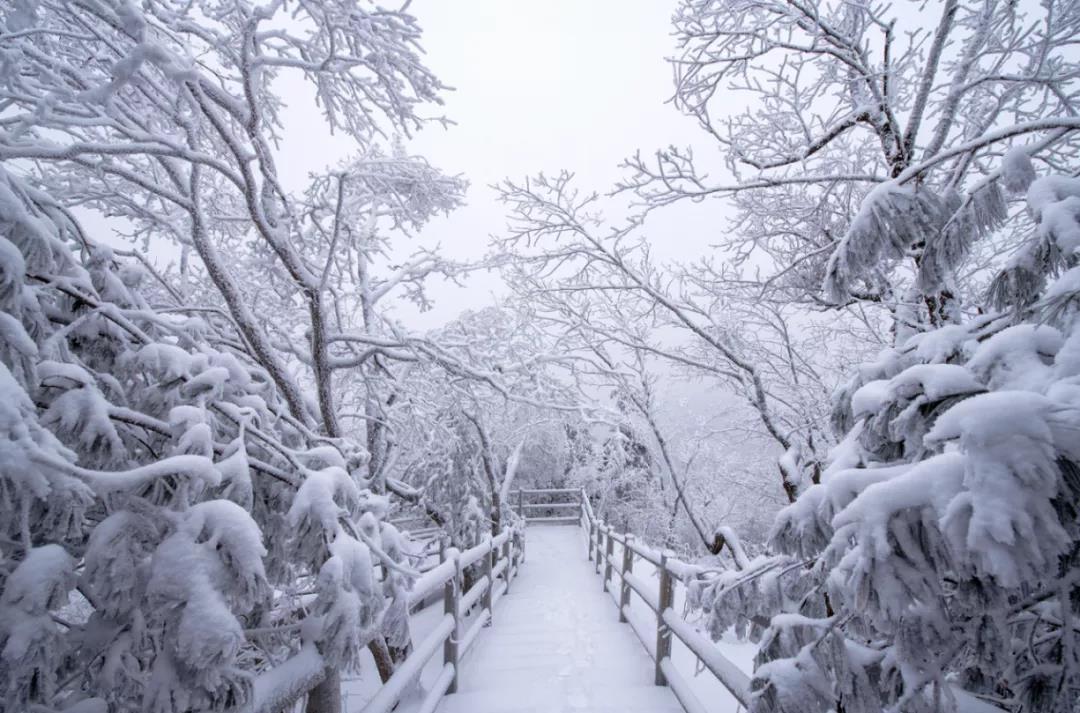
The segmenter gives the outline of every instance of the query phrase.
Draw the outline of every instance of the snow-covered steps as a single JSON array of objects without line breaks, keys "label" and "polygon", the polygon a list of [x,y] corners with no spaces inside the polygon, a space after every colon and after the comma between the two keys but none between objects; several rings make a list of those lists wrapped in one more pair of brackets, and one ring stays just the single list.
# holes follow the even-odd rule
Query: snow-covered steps
[{"label": "snow-covered steps", "polygon": [[485,629],[462,665],[459,692],[445,698],[438,709],[440,713],[523,713],[598,712],[682,713],[682,709],[668,687],[653,686],[653,663],[628,626],[618,622],[618,614],[586,556],[586,546],[580,529],[554,526],[529,527],[527,538],[527,561],[495,613],[495,626]]}]

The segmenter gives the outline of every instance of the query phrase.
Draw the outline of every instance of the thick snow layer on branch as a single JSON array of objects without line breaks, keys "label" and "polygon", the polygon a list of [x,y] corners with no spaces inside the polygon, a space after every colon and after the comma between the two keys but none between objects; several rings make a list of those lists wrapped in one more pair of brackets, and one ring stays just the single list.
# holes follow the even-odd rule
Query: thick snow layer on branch
[{"label": "thick snow layer on branch", "polygon": [[1073,254],[1080,246],[1080,179],[1054,175],[1040,178],[1034,181],[1028,190],[1027,197],[1028,206],[1039,227],[1040,234],[1057,244],[1058,248],[1065,254]]},{"label": "thick snow layer on branch", "polygon": [[881,379],[868,382],[856,390],[851,399],[852,414],[856,418],[869,414],[876,413],[886,401],[889,395],[889,381]]},{"label": "thick snow layer on branch", "polygon": [[1023,146],[1015,146],[1007,150],[1002,160],[1001,173],[1005,187],[1012,193],[1021,193],[1027,191],[1036,179],[1036,173],[1031,160],[1029,150]]},{"label": "thick snow layer on branch", "polygon": [[1080,448],[1074,447],[1076,430],[1080,429],[1080,411],[1065,408],[1043,395],[1021,391],[1000,391],[971,398],[946,411],[927,435],[928,442],[957,439],[965,454],[964,486],[967,492],[950,503],[943,522],[958,552],[966,552],[972,564],[1010,587],[1039,576],[1067,547],[1071,540],[1061,525],[1052,501],[1058,492],[1058,452],[1080,457]]},{"label": "thick snow layer on branch", "polygon": [[60,647],[60,629],[50,613],[66,604],[68,593],[76,586],[75,561],[60,545],[50,544],[31,549],[6,580],[4,590],[0,597],[0,659],[4,664],[6,689],[5,694],[9,696],[20,690],[40,688],[51,691],[56,684],[55,675],[49,666],[49,659]]},{"label": "thick snow layer on branch", "polygon": [[942,228],[949,214],[948,207],[933,191],[906,184],[889,181],[880,184],[871,190],[863,200],[858,213],[853,217],[846,233],[832,254],[826,269],[825,292],[829,299],[839,303],[845,301],[856,281],[869,274],[883,261],[893,260],[903,257],[911,247]]},{"label": "thick snow layer on branch", "polygon": [[334,531],[337,526],[337,520],[345,511],[346,505],[356,503],[359,499],[359,492],[355,483],[344,469],[339,467],[331,467],[316,471],[310,471],[298,490],[289,512],[289,521],[294,527],[306,520],[316,523],[326,531]]},{"label": "thick snow layer on branch", "polygon": [[[858,495],[832,519],[832,526],[838,530],[854,523],[866,528],[859,542],[873,541],[877,555],[888,556],[890,549],[887,540],[887,524],[891,515],[901,510],[931,506],[943,511],[945,506],[958,491],[961,484],[963,456],[957,453],[948,453],[929,459],[918,466],[863,470],[871,478],[868,484],[864,481]],[[845,478],[834,478],[833,482],[844,484]],[[851,471],[846,471],[853,477],[861,477]]]},{"label": "thick snow layer on branch", "polygon": [[238,608],[247,609],[254,605],[255,601],[263,592],[265,585],[265,573],[263,559],[268,552],[262,543],[263,535],[257,524],[248,512],[235,503],[227,500],[210,500],[193,505],[186,513],[182,527],[204,548],[215,551],[232,580],[229,591]]},{"label": "thick snow layer on branch", "polygon": [[946,325],[938,329],[927,332],[922,332],[911,337],[904,346],[909,347],[914,346],[916,358],[922,362],[932,364],[943,363],[965,354],[969,350],[974,348],[975,343],[972,338],[970,328],[966,325]]},{"label": "thick snow layer on branch", "polygon": [[979,392],[984,388],[968,369],[958,365],[948,364],[923,364],[909,367],[888,382],[889,397],[893,399],[899,398],[910,399],[920,393],[931,401],[939,401],[947,397]]},{"label": "thick snow layer on branch", "polygon": [[210,459],[195,455],[177,455],[143,466],[124,471],[94,471],[78,468],[74,469],[75,473],[86,480],[97,493],[103,494],[115,491],[131,491],[168,476],[183,476],[194,481],[200,481],[209,486],[217,486],[220,482],[220,474]]},{"label": "thick snow layer on branch", "polygon": [[67,390],[55,399],[42,417],[41,422],[68,443],[78,443],[86,452],[97,453],[106,461],[119,460],[124,450],[124,445],[110,417],[110,404],[92,383],[81,388]]},{"label": "thick snow layer on branch", "polygon": [[31,549],[7,579],[5,589],[0,598],[0,606],[16,609],[23,615],[40,615],[64,605],[67,600],[67,595],[74,585],[74,559],[59,545],[51,544]]},{"label": "thick snow layer on branch", "polygon": [[1044,389],[1053,377],[1052,360],[1064,342],[1061,333],[1051,325],[1021,324],[1005,329],[992,336],[980,345],[966,365],[990,389],[1020,389],[1038,391]]}]

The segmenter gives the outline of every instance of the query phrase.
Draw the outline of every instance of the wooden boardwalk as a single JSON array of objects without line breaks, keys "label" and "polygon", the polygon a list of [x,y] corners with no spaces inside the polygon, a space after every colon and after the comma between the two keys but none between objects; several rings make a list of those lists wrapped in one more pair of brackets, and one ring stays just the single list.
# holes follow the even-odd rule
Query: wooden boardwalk
[{"label": "wooden boardwalk", "polygon": [[441,713],[617,713],[683,713],[670,688],[653,685],[654,664],[627,624],[618,623],[618,613],[586,555],[584,536],[578,527],[529,526],[527,536],[527,563],[495,611],[495,625],[483,631],[463,664],[459,692],[446,697],[437,709]]}]

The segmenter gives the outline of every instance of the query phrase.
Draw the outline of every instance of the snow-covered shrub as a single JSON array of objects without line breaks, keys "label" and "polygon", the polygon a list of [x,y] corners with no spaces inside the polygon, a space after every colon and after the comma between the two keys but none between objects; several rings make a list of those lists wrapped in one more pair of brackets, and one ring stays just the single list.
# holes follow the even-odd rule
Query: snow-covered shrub
[{"label": "snow-covered shrub", "polygon": [[[152,310],[155,292],[141,271],[90,241],[66,212],[9,172],[0,170],[0,513],[0,697],[6,710],[61,710],[94,699],[113,710],[222,710],[250,700],[253,677],[291,654],[301,637],[274,634],[299,629],[331,665],[352,665],[384,608],[385,597],[364,527],[378,533],[385,502],[368,494],[358,476],[344,467],[363,450],[358,444],[321,440],[292,417],[268,375],[209,322]],[[296,596],[299,587],[317,590],[314,599]]]},{"label": "snow-covered shrub", "polygon": [[[1025,190],[1038,246],[1020,249],[1061,255],[1064,273],[1041,273],[1035,300],[1021,290],[1002,311],[915,335],[862,368],[838,395],[835,421],[843,436],[820,480],[777,516],[771,546],[781,554],[763,566],[777,570],[788,564],[790,582],[767,614],[747,598],[764,595],[769,587],[761,577],[753,585],[721,584],[707,588],[702,603],[711,608],[714,628],[733,623],[730,609],[774,616],[764,634],[753,683],[755,711],[870,713],[885,710],[920,712],[961,710],[978,698],[1026,713],[1063,713],[1080,708],[1080,392],[1080,324],[1077,320],[1080,181],[1059,176],[1036,178],[1027,157],[1009,153],[1004,184],[1012,190]],[[1008,295],[1008,285],[997,285],[996,294]]]}]

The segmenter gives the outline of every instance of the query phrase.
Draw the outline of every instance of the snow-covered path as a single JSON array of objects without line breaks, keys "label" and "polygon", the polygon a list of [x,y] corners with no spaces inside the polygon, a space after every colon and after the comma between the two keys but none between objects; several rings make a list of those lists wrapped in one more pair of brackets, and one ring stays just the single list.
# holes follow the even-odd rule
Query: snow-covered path
[{"label": "snow-covered path", "polygon": [[442,713],[526,713],[599,712],[683,713],[669,688],[653,686],[653,663],[627,624],[619,624],[617,610],[587,558],[582,533],[577,527],[533,527],[527,531],[527,560],[509,592],[495,609],[495,625],[482,633],[463,664],[459,693],[446,697],[438,710]]}]

